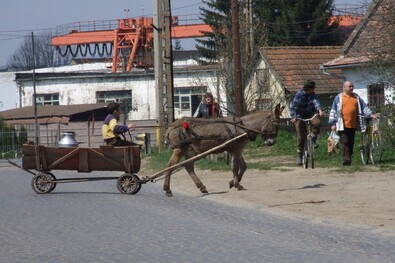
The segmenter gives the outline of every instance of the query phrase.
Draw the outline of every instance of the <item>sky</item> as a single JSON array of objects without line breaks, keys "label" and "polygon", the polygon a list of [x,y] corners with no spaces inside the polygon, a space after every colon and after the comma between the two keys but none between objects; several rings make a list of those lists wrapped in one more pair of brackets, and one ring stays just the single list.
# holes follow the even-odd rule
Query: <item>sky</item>
[{"label": "sky", "polygon": [[[147,16],[152,17],[152,7],[155,0],[69,0],[65,1],[55,0],[0,0],[0,68],[4,67],[11,56],[19,48],[25,36],[30,36],[32,32],[36,34],[47,32],[54,31],[56,27],[74,22],[109,20],[114,20],[127,17],[136,17]],[[172,15],[186,16],[199,14],[199,6],[203,5],[201,0],[171,0]],[[342,5],[346,4],[350,6],[359,5],[370,0],[335,0],[335,5]],[[181,40],[181,46],[185,49],[189,49],[194,46],[189,40]]]}]

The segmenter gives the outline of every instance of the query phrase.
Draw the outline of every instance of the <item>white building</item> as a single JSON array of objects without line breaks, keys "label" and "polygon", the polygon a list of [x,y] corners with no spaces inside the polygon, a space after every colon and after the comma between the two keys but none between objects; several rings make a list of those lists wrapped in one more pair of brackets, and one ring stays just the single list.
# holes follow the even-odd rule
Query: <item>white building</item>
[{"label": "white building", "polygon": [[17,108],[18,106],[18,101],[17,86],[14,80],[15,78],[15,72],[11,72],[5,71],[7,72],[0,72],[0,111],[2,111]]},{"label": "white building", "polygon": [[372,2],[364,17],[355,29],[347,41],[343,46],[341,56],[325,63],[321,67],[322,71],[341,70],[346,80],[352,81],[354,85],[354,91],[362,97],[374,111],[380,112],[384,109],[384,105],[394,103],[394,84],[395,76],[393,68],[394,66],[394,54],[393,49],[395,46],[393,35],[395,31],[394,27],[395,23],[393,18],[395,13],[392,0],[377,0]]},{"label": "white building", "polygon": [[[121,103],[122,111],[126,113],[126,121],[135,121],[138,127],[151,127],[155,133],[155,125],[157,125],[158,112],[156,99],[158,90],[155,86],[155,75],[153,70],[135,70],[123,73],[111,73],[111,65],[107,63],[93,63],[89,64],[81,64],[36,70],[34,75],[35,79],[36,101],[38,105],[74,105],[104,103],[117,100]],[[208,91],[219,95],[218,101],[225,106],[226,102],[224,93],[221,86],[221,81],[216,78],[216,66],[199,66],[193,58],[199,54],[195,51],[180,51],[175,53],[173,76],[174,86],[174,116],[192,116],[199,105],[203,94]],[[15,76],[18,94],[18,98],[21,107],[32,106],[34,93],[32,72],[17,72]],[[95,136],[101,136],[100,125],[95,125],[98,130]]]}]

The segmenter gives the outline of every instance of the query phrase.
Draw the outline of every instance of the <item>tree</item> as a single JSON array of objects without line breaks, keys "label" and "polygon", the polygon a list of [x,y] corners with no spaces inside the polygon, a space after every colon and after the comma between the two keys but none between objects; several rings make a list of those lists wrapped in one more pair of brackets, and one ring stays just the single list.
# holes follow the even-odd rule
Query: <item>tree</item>
[{"label": "tree", "polygon": [[[370,41],[359,46],[357,51],[359,55],[370,59],[370,62],[365,66],[370,69],[366,78],[372,81],[370,84],[381,89],[384,94],[384,108],[382,104],[375,107],[377,111],[387,118],[387,122],[384,122],[381,128],[383,131],[383,136],[386,142],[395,148],[395,134],[393,131],[395,127],[395,23],[393,19],[395,12],[393,5],[393,0],[381,0],[375,15],[372,15],[372,24],[375,25],[370,32],[369,39]],[[370,77],[374,74],[375,78]]]},{"label": "tree", "polygon": [[[257,53],[258,48],[267,45],[331,45],[338,44],[337,22],[328,25],[329,19],[332,15],[332,8],[333,0],[301,0],[297,1],[279,0],[244,0],[238,2],[239,7],[240,39],[243,44],[240,51],[242,62],[242,80],[249,79],[253,73],[258,58]],[[196,48],[203,58],[199,63],[219,63],[220,67],[219,75],[223,79],[229,103],[234,104],[233,82],[232,27],[230,4],[228,0],[203,0],[207,7],[200,8],[201,19],[214,30],[204,34],[206,38],[197,40]]]},{"label": "tree", "polygon": [[35,64],[33,64],[33,52],[32,35],[26,36],[24,40],[17,50],[13,54],[8,61],[7,66],[18,70],[28,70],[33,68],[34,65],[36,69],[37,68],[51,67],[55,66],[68,64],[71,60],[69,56],[62,57],[51,44],[51,40],[52,36],[50,33],[46,33],[39,35],[33,35],[34,46]]},{"label": "tree", "polygon": [[[232,107],[235,103],[234,82],[234,72],[232,46],[232,28],[231,7],[228,0],[205,0],[203,1],[209,8],[200,8],[201,14],[201,18],[205,23],[210,25],[213,31],[204,33],[205,38],[196,40],[198,44],[195,46],[203,58],[199,62],[202,64],[218,64],[220,68],[217,73],[217,78],[223,80],[228,104],[228,110],[233,111]],[[247,78],[251,71],[251,69],[254,65],[257,57],[255,52],[249,47],[254,46],[261,46],[264,27],[259,21],[251,22],[244,14],[249,7],[246,2],[238,2],[240,33],[240,39],[242,44],[240,49],[242,64],[242,79]],[[251,32],[255,33],[251,39]]]},{"label": "tree", "polygon": [[337,21],[329,24],[333,9],[333,0],[301,0],[297,1],[277,0],[261,0],[255,2],[254,9],[258,19],[263,20],[268,32],[266,44],[270,46],[295,46],[328,45],[338,45],[342,43],[339,37],[339,30]]}]

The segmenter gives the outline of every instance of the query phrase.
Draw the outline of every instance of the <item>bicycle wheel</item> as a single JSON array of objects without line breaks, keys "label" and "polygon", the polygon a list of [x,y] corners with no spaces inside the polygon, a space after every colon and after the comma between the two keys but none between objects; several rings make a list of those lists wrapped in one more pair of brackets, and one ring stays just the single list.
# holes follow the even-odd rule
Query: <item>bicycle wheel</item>
[{"label": "bicycle wheel", "polygon": [[374,131],[371,138],[370,151],[370,157],[372,164],[377,164],[380,162],[382,154],[382,147],[381,132],[379,131]]},{"label": "bicycle wheel", "polygon": [[363,132],[365,133],[361,133],[360,144],[360,151],[361,159],[364,165],[368,164],[369,160],[369,148],[368,137],[367,132]]},{"label": "bicycle wheel", "polygon": [[309,138],[310,137],[306,138],[305,147],[304,146],[303,157],[303,166],[306,170],[308,168],[309,158]]},{"label": "bicycle wheel", "polygon": [[308,143],[308,154],[310,159],[311,167],[313,170],[314,168],[314,147],[313,138],[310,136],[309,136],[307,141]]}]

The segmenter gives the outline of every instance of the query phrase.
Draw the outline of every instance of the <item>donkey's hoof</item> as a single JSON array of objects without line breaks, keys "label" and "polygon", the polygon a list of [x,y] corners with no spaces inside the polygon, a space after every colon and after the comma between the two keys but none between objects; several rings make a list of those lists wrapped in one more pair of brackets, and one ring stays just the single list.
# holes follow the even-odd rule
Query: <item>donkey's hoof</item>
[{"label": "donkey's hoof", "polygon": [[229,183],[229,187],[230,189],[234,187],[234,180],[231,180]]},{"label": "donkey's hoof", "polygon": [[166,191],[166,196],[169,197],[173,197],[172,191],[168,190],[170,191]]},{"label": "donkey's hoof", "polygon": [[201,193],[207,194],[208,192],[205,186],[204,186],[200,188]]},{"label": "donkey's hoof", "polygon": [[244,190],[248,190],[241,185],[238,185],[237,190],[239,191]]}]

